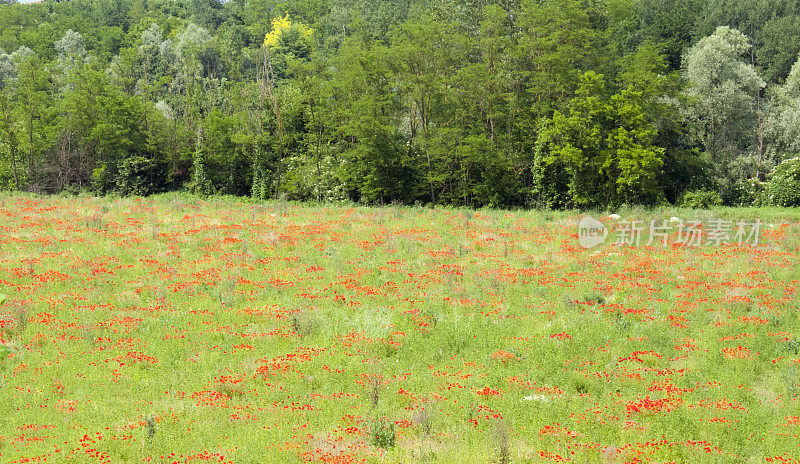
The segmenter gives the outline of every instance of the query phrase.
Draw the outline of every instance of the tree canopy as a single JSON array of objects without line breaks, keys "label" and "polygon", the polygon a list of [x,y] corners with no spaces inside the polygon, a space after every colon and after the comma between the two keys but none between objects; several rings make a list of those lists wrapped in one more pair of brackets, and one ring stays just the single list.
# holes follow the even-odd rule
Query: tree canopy
[{"label": "tree canopy", "polygon": [[773,177],[773,167],[800,154],[800,9],[795,2],[704,0],[611,0],[605,3],[570,0],[380,0],[376,1],[308,0],[273,1],[157,0],[47,0],[38,4],[0,4],[0,188],[46,192],[65,191],[143,195],[170,190],[317,201],[394,202],[475,207],[611,207],[623,204],[679,203],[684,194],[700,188],[716,190],[727,204],[751,204],[765,198],[758,187]]}]

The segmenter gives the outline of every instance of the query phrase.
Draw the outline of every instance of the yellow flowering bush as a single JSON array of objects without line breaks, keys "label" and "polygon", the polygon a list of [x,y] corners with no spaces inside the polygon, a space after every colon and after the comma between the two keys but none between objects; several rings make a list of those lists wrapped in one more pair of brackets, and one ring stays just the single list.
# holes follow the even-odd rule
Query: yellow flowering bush
[{"label": "yellow flowering bush", "polygon": [[273,19],[271,32],[265,35],[264,46],[271,47],[276,45],[279,39],[284,32],[292,28],[297,28],[299,35],[303,40],[309,38],[313,33],[313,29],[302,23],[293,23],[290,19],[288,13],[286,16]]}]

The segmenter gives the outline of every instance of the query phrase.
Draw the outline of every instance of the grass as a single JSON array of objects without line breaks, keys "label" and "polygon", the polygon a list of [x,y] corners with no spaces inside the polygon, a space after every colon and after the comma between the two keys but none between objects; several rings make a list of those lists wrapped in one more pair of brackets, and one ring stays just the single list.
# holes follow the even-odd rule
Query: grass
[{"label": "grass", "polygon": [[[625,219],[762,219],[765,223],[762,247],[599,247],[588,251],[577,247],[578,212],[505,211],[314,205],[166,195],[144,199],[34,196],[0,195],[0,293],[8,296],[0,308],[0,412],[0,458],[4,462],[77,462],[383,463],[692,462],[702,463],[799,462],[800,326],[797,297],[800,211],[779,209],[657,210],[627,209],[617,212]],[[611,226],[608,212],[593,214]]]}]

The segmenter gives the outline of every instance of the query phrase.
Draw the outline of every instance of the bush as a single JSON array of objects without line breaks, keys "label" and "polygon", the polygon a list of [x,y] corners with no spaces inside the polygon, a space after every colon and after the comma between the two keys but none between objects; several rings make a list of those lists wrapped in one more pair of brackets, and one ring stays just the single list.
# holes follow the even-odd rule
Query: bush
[{"label": "bush", "polygon": [[386,449],[393,448],[395,445],[395,434],[394,423],[386,419],[372,421],[370,429],[370,434],[369,438],[372,445],[376,447]]},{"label": "bush", "polygon": [[697,190],[684,193],[681,201],[680,206],[689,208],[700,209],[708,209],[713,206],[718,206],[722,204],[722,199],[717,192],[706,190]]},{"label": "bush", "polygon": [[785,207],[793,207],[800,206],[800,157],[795,157],[784,161],[775,167],[770,175],[770,179],[764,184],[764,202],[769,205]]},{"label": "bush", "polygon": [[106,194],[108,192],[113,190],[116,186],[116,180],[114,174],[107,163],[101,162],[97,168],[93,170],[91,177],[91,187],[93,192],[100,195]]},{"label": "bush", "polygon": [[332,156],[324,155],[317,165],[317,160],[310,156],[300,155],[287,158],[287,167],[283,182],[283,187],[289,200],[312,200],[326,202],[343,202],[348,200],[344,183],[338,174],[341,168],[340,163]]},{"label": "bush", "polygon": [[121,161],[118,167],[118,173],[116,177],[116,184],[118,192],[124,196],[130,195],[139,196],[145,196],[157,192],[162,183],[162,181],[157,163],[141,156],[134,156]]},{"label": "bush", "polygon": [[753,179],[739,179],[737,180],[723,182],[719,190],[723,205],[728,206],[757,206],[763,185],[757,180]]},{"label": "bush", "polygon": [[91,177],[92,190],[97,194],[105,195],[111,193],[118,193],[123,196],[145,196],[162,191],[166,183],[166,168],[163,162],[148,159],[137,155],[121,160],[118,164],[101,162],[99,167],[94,170]]}]

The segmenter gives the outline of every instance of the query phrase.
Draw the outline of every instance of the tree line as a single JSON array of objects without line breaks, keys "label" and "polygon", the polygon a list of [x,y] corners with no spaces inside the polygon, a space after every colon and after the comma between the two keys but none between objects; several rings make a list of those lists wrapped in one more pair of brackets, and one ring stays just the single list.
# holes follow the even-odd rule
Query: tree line
[{"label": "tree line", "polygon": [[614,207],[622,204],[755,205],[800,206],[800,0],[227,0],[47,0],[38,4],[0,3],[0,188],[41,192],[92,192],[97,194],[144,195],[172,190],[300,200],[508,207]]}]

